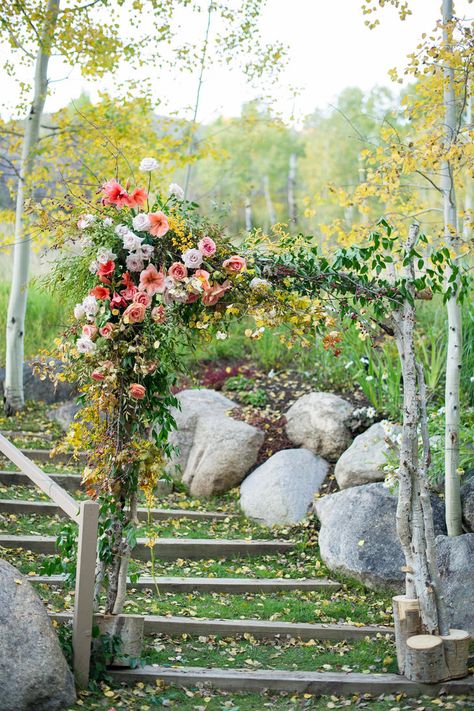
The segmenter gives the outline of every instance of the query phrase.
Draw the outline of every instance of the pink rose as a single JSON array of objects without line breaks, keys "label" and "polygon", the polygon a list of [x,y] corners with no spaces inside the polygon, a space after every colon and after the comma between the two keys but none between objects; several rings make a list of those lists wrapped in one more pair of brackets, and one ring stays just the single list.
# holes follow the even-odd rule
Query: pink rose
[{"label": "pink rose", "polygon": [[146,313],[146,308],[143,304],[137,303],[132,302],[126,309],[123,314],[123,322],[131,324],[140,323],[144,320]]},{"label": "pink rose", "polygon": [[162,211],[155,213],[149,213],[148,218],[151,226],[147,229],[149,233],[156,237],[162,237],[168,232],[169,228],[169,224],[167,218]]},{"label": "pink rose", "polygon": [[91,324],[87,324],[82,327],[82,335],[92,340],[96,337],[98,330],[97,326]]},{"label": "pink rose", "polygon": [[246,263],[245,259],[237,255],[233,255],[228,259],[223,262],[223,267],[226,271],[234,273],[238,273],[246,269]]},{"label": "pink rose", "polygon": [[211,238],[206,236],[207,237],[202,238],[198,244],[198,249],[203,255],[208,257],[213,255],[216,251],[216,244]]},{"label": "pink rose", "polygon": [[138,290],[137,289],[134,285],[130,285],[120,291],[120,293],[126,301],[132,301],[134,297]]},{"label": "pink rose", "polygon": [[159,305],[159,306],[154,307],[151,312],[151,317],[154,322],[158,324],[163,324],[166,320],[166,314],[165,309],[163,305]]},{"label": "pink rose", "polygon": [[182,281],[186,278],[188,274],[186,266],[182,263],[178,262],[174,262],[168,270],[168,276],[169,276],[178,281]]},{"label": "pink rose", "polygon": [[99,334],[103,337],[107,339],[111,338],[114,329],[114,325],[112,323],[108,322],[105,325],[99,329]]},{"label": "pink rose", "polygon": [[151,302],[151,298],[150,297],[147,293],[143,291],[139,291],[134,295],[133,300],[134,303],[141,304],[147,307],[149,306]]},{"label": "pink rose", "polygon": [[110,302],[110,305],[111,309],[120,308],[120,307],[124,307],[127,305],[125,300],[122,296],[115,292],[114,292],[113,296]]},{"label": "pink rose", "polygon": [[193,303],[199,299],[199,294],[197,293],[189,293],[188,297],[187,298],[186,303],[189,304]]},{"label": "pink rose", "polygon": [[145,387],[143,385],[136,383],[132,383],[129,388],[129,392],[130,396],[136,399],[142,399],[145,397],[146,391]]},{"label": "pink rose", "polygon": [[224,296],[225,292],[231,288],[231,283],[227,280],[221,285],[218,284],[211,287],[205,291],[202,300],[204,305],[209,306],[213,306]]}]

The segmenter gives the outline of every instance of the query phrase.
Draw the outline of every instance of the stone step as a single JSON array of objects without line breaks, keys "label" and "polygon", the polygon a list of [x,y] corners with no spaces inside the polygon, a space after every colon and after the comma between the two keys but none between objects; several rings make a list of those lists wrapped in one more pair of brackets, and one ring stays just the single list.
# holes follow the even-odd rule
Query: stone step
[{"label": "stone step", "polygon": [[[294,548],[295,544],[288,541],[275,540],[203,539],[179,538],[158,538],[153,547],[155,556],[163,560],[174,560],[181,558],[192,560],[227,558],[237,556],[257,556],[290,551]],[[55,537],[43,536],[20,536],[0,535],[0,547],[13,549],[20,548],[34,552],[46,554],[54,554],[56,550]],[[132,553],[132,557],[146,561],[150,560],[150,547],[147,539],[138,539],[137,544]]]},{"label": "stone step", "polygon": [[[128,584],[132,588],[140,590],[147,589],[154,590],[158,588],[159,592],[171,592],[175,593],[190,592],[208,592],[237,594],[242,593],[266,593],[296,590],[309,591],[335,591],[340,589],[340,584],[327,578],[305,579],[263,578],[221,578],[187,577],[157,577],[141,576],[139,580]],[[64,585],[65,576],[56,575],[54,576],[42,576],[28,577],[32,582],[53,585]]]},{"label": "stone step", "polygon": [[[80,488],[82,475],[71,473],[47,473],[51,478],[65,490],[75,492]],[[21,471],[14,471],[0,470],[0,484],[8,486],[13,486],[17,485],[24,486],[35,486],[29,477]],[[166,480],[159,480],[155,489],[156,496],[165,496],[172,492],[172,483]]]},{"label": "stone step", "polygon": [[[298,638],[304,641],[313,640],[343,640],[358,639],[379,634],[386,634],[393,635],[393,628],[378,626],[363,626],[336,624],[320,624],[298,623],[249,619],[217,619],[195,618],[180,616],[144,616],[144,631],[147,636],[162,634],[177,636],[184,634],[194,637],[199,636],[211,636],[215,635],[224,637],[239,636],[247,633],[258,639],[269,639],[274,637],[291,638]],[[51,618],[59,622],[64,622],[71,619],[71,613],[49,613]]]},{"label": "stone step", "polygon": [[40,430],[36,431],[28,430],[1,430],[0,433],[1,434],[8,439],[22,438],[26,438],[30,437],[43,439],[47,441],[51,441],[56,438],[51,434],[46,434]]},{"label": "stone step", "polygon": [[[85,461],[87,456],[86,452],[80,452],[77,458],[73,458],[72,452],[62,452],[56,453],[52,458],[51,453],[52,450],[48,449],[22,448],[20,451],[30,459],[35,461],[45,463],[53,461],[55,462],[70,463],[78,462],[78,464]],[[0,457],[5,458],[1,454]]]},{"label": "stone step", "polygon": [[141,668],[132,669],[118,668],[107,671],[115,682],[129,684],[141,683],[154,685],[159,680],[171,685],[183,687],[205,685],[224,691],[240,691],[244,692],[268,690],[278,692],[307,693],[318,695],[335,695],[370,694],[376,696],[386,694],[403,693],[410,697],[415,697],[420,695],[437,696],[441,693],[457,695],[468,695],[474,693],[474,676],[435,684],[425,684],[410,681],[404,677],[396,674],[325,672],[305,672],[278,670],[247,670],[189,667],[170,667],[155,665],[151,665]]},{"label": "stone step", "polygon": [[[186,509],[153,509],[139,508],[137,512],[139,520],[147,521],[149,514],[153,521],[173,519],[210,520],[224,520],[234,515],[221,512],[207,511],[197,511]],[[12,499],[0,499],[0,513],[11,513],[19,515],[26,514],[35,514],[49,516],[59,515],[60,516],[66,516],[60,507],[52,502],[46,501],[14,500]]]}]

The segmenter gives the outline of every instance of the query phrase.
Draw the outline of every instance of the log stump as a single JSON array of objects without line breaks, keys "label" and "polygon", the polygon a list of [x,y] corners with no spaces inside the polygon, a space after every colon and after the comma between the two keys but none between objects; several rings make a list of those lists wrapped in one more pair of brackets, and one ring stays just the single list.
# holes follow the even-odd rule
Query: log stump
[{"label": "log stump", "polygon": [[398,666],[400,674],[405,674],[406,643],[409,638],[422,632],[421,620],[418,600],[406,597],[404,594],[392,597],[394,621],[396,649]]},{"label": "log stump", "polygon": [[425,683],[436,683],[446,678],[446,670],[443,641],[440,636],[434,635],[423,634],[410,637],[406,642],[405,669],[404,673],[408,680]]},{"label": "log stump", "polygon": [[144,632],[144,617],[139,615],[123,615],[94,615],[94,623],[98,626],[100,635],[107,635],[110,637],[120,638],[120,647],[116,656],[109,660],[109,664],[115,666],[121,666],[125,667],[130,666],[130,659],[140,659],[142,652]]},{"label": "log stump", "polygon": [[449,635],[442,635],[441,638],[443,642],[445,665],[445,680],[461,678],[468,675],[468,664],[469,652],[470,634],[464,630],[450,629]]}]

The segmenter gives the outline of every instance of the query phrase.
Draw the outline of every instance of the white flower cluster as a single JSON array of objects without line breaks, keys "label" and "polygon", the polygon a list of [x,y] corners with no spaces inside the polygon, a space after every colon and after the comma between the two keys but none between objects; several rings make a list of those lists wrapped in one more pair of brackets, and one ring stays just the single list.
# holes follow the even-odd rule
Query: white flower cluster
[{"label": "white flower cluster", "polygon": [[[136,234],[125,225],[119,224],[115,230],[116,234],[122,238],[123,246],[130,253],[126,258],[126,265],[128,270],[134,272],[141,272],[144,268],[144,260],[150,260],[154,252],[154,246],[143,243],[144,238]],[[144,230],[150,226],[148,215],[144,213],[140,213],[133,218],[132,223],[135,229]]]},{"label": "white flower cluster", "polygon": [[96,218],[94,214],[88,213],[89,214],[82,215],[78,220],[77,224],[78,228],[82,230],[86,229],[92,225],[95,222]]},{"label": "white flower cluster", "polygon": [[[97,313],[99,308],[97,300],[94,296],[89,295],[80,303],[76,304],[74,311],[74,315],[76,319],[81,320],[85,318],[91,321]],[[79,353],[89,353],[95,350],[95,344],[87,335],[83,335],[75,342]]]}]

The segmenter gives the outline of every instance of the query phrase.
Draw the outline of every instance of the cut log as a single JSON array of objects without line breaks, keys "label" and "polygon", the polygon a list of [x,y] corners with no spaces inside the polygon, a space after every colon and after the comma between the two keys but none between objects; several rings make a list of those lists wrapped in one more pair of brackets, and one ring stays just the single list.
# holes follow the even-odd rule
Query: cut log
[{"label": "cut log", "polygon": [[[111,638],[120,638],[120,645],[117,655],[108,662],[115,666],[122,666],[129,667],[132,660],[140,659],[142,654],[144,631],[144,617],[139,615],[94,615],[94,624],[98,626],[100,636],[105,635]],[[100,637],[94,640],[94,645],[97,649]]]},{"label": "cut log", "polygon": [[398,666],[400,674],[405,674],[406,641],[413,636],[421,633],[421,619],[419,609],[419,604],[417,599],[408,598],[404,595],[400,595],[392,597],[395,633],[396,649]]},{"label": "cut log", "polygon": [[446,670],[444,659],[444,654],[443,641],[440,636],[423,634],[413,636],[408,639],[406,643],[405,670],[405,676],[410,680],[425,683],[437,683],[445,678]]},{"label": "cut log", "polygon": [[454,629],[450,629],[449,635],[442,635],[441,638],[443,642],[445,663],[446,667],[446,679],[453,679],[462,678],[468,675],[469,645],[470,641],[470,637],[469,633],[463,630]]}]

